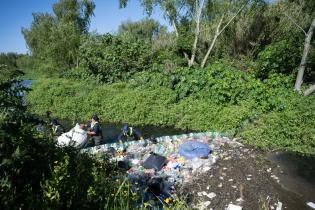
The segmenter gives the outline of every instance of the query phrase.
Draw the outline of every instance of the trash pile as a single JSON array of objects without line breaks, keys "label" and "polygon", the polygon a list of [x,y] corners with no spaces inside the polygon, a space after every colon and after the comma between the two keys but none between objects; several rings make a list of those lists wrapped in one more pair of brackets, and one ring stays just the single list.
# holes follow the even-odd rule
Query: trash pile
[{"label": "trash pile", "polygon": [[221,134],[216,132],[204,132],[202,133],[194,133],[179,135],[159,137],[157,138],[126,142],[122,144],[115,143],[111,144],[106,144],[84,149],[82,151],[92,154],[97,154],[108,153],[112,154],[112,161],[116,161],[118,167],[126,171],[129,178],[141,192],[148,190],[149,193],[143,193],[144,200],[149,200],[159,195],[163,200],[166,198],[172,198],[172,195],[176,194],[176,189],[187,182],[192,182],[194,178],[197,174],[204,173],[210,170],[212,165],[216,162],[221,145],[229,142],[229,138],[225,137]]}]

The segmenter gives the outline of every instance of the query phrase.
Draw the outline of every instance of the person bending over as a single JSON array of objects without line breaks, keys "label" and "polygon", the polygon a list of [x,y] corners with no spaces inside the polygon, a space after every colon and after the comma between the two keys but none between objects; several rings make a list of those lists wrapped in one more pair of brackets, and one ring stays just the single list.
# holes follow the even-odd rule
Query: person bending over
[{"label": "person bending over", "polygon": [[128,141],[141,140],[143,140],[143,138],[140,132],[132,127],[129,127],[128,124],[125,124],[123,128],[122,127],[122,131],[118,137],[118,142],[121,143]]}]

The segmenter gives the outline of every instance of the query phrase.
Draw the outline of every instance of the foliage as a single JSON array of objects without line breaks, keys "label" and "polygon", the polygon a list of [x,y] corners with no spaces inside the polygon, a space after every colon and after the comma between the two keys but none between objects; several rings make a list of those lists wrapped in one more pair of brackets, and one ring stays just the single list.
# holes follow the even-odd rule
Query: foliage
[{"label": "foliage", "polygon": [[107,156],[97,157],[92,157],[72,147],[58,148],[50,138],[43,133],[42,134],[35,131],[34,119],[27,113],[22,93],[26,90],[21,84],[19,76],[21,72],[16,70],[6,69],[2,64],[0,71],[1,71],[0,84],[0,147],[1,151],[0,156],[0,209],[66,209],[90,208],[105,209],[130,209],[136,207],[137,195],[133,192],[127,180],[121,178],[124,174],[118,171],[113,163],[110,163]]},{"label": "foliage", "polygon": [[283,39],[282,41],[269,45],[262,51],[258,55],[257,61],[258,63],[258,67],[256,71],[257,77],[264,79],[268,77],[268,75],[275,73],[280,73],[284,74],[291,75],[297,67],[300,61],[301,53],[301,44],[296,42],[289,42]]},{"label": "foliage", "polygon": [[293,100],[290,108],[282,111],[271,112],[262,116],[247,127],[247,129],[240,134],[244,138],[244,142],[260,148],[266,148],[274,150],[282,149],[306,154],[314,154],[315,140],[314,134],[315,130],[314,124],[315,116],[314,110],[315,106],[314,100],[314,96],[306,98]]},{"label": "foliage", "polygon": [[26,110],[22,99],[23,97],[24,91],[28,89],[24,87],[23,86],[19,77],[23,75],[21,71],[14,69],[7,68],[5,65],[0,64],[0,75],[1,73],[0,82],[0,104],[1,112],[0,110],[1,120],[6,121],[10,121],[10,117],[17,118],[23,118],[24,114],[25,109]]},{"label": "foliage", "polygon": [[123,22],[118,28],[118,35],[127,35],[131,36],[135,39],[138,39],[150,42],[157,37],[159,33],[165,33],[166,31],[166,27],[161,25],[159,25],[161,24],[153,19],[150,19],[146,18],[136,22],[128,21]]},{"label": "foliage", "polygon": [[[21,70],[24,72],[28,71],[32,68],[33,64],[31,57],[29,55],[25,55],[16,53],[0,53],[0,64],[2,67],[0,68],[3,68],[13,70],[12,72],[14,72],[14,70]],[[6,78],[8,77],[3,77]]]},{"label": "foliage", "polygon": [[[70,119],[86,118],[92,113],[98,113],[104,121],[119,122],[128,122],[133,124],[174,125],[180,128],[196,130],[215,130],[228,132],[232,134],[236,134],[254,120],[264,113],[274,110],[285,110],[292,107],[291,101],[300,97],[292,91],[288,91],[292,81],[288,76],[274,75],[264,81],[256,80],[246,73],[234,69],[230,71],[223,64],[214,64],[209,70],[204,72],[205,79],[200,82],[202,76],[197,77],[188,70],[185,74],[183,69],[175,74],[150,73],[146,72],[136,74],[134,78],[127,83],[115,83],[111,85],[97,85],[97,89],[91,84],[60,79],[38,81],[33,90],[27,95],[33,111],[42,115],[48,110],[53,112],[57,116]],[[186,91],[183,85],[191,85],[186,89],[190,91],[196,90],[181,99],[179,93]],[[181,78],[177,79],[173,75],[179,75],[180,71]],[[80,101],[80,106],[75,105]]]},{"label": "foliage", "polygon": [[33,21],[29,29],[23,28],[22,31],[27,44],[38,66],[48,63],[51,68],[46,70],[49,71],[58,69],[63,70],[77,65],[77,57],[82,35],[87,33],[90,20],[90,18],[93,14],[94,7],[95,7],[94,3],[89,0],[61,0],[54,4],[53,7],[54,15],[46,13],[33,13]]},{"label": "foliage", "polygon": [[126,36],[113,36],[109,34],[104,35],[94,36],[88,36],[85,40],[83,44],[80,48],[80,66],[86,69],[89,73],[100,77],[102,81],[111,83],[115,81],[125,79],[129,77],[136,72],[144,70],[148,68],[150,56],[149,46],[144,42],[140,40],[134,40],[133,38]]},{"label": "foliage", "polygon": [[292,77],[287,76],[280,74],[271,74],[269,77],[262,81],[254,77],[254,75],[239,70],[233,66],[234,64],[225,60],[221,60],[220,62],[216,62],[202,71],[198,69],[181,68],[177,68],[170,72],[160,73],[152,73],[144,72],[136,74],[128,83],[134,87],[147,88],[153,88],[160,86],[168,88],[172,90],[176,93],[176,100],[178,101],[187,97],[192,97],[196,99],[211,99],[211,103],[218,105],[240,104],[245,100],[252,100],[257,104],[257,108],[264,112],[272,110],[281,110],[289,106],[291,97],[295,97],[294,91],[290,90],[292,83]]}]

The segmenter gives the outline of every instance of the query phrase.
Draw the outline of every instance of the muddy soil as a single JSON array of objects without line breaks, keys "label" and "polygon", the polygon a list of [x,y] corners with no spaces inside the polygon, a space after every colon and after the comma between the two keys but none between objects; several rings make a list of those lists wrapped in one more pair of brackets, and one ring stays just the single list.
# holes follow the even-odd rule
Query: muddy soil
[{"label": "muddy soil", "polygon": [[211,170],[206,173],[200,174],[196,174],[193,182],[184,185],[181,190],[189,199],[195,209],[208,209],[219,210],[227,208],[229,203],[242,206],[243,210],[276,209],[280,201],[282,204],[282,209],[291,210],[307,210],[311,209],[306,204],[304,196],[295,192],[287,190],[280,183],[279,177],[285,173],[280,166],[266,159],[266,153],[242,146],[224,145],[217,154],[218,160]]}]

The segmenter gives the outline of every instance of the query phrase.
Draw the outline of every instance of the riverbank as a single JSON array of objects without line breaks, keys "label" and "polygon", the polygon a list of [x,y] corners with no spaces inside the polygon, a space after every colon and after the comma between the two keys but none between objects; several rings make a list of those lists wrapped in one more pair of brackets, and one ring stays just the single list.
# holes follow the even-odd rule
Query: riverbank
[{"label": "riverbank", "polygon": [[291,102],[290,106],[280,111],[262,112],[258,105],[254,101],[248,100],[244,100],[237,104],[229,104],[221,105],[213,102],[212,98],[198,98],[191,96],[178,100],[176,94],[170,89],[164,87],[146,88],[138,88],[126,83],[116,83],[109,85],[102,85],[88,81],[87,82],[58,78],[52,78],[48,79],[42,78],[36,80],[32,86],[32,91],[28,92],[27,99],[30,106],[30,111],[43,116],[47,111],[51,111],[55,117],[62,119],[87,119],[93,113],[97,113],[103,121],[114,122],[127,122],[133,125],[175,126],[177,128],[200,131],[206,130],[223,132],[230,136],[236,136],[241,137],[243,142],[252,146],[264,149],[275,150],[279,149],[307,154],[315,154],[315,127],[313,123],[315,119],[315,107],[315,96],[295,98]]},{"label": "riverbank", "polygon": [[[182,192],[190,192],[190,198],[196,209],[225,209],[230,203],[241,206],[245,209],[274,209],[278,209],[297,210],[307,210],[311,209],[307,205],[308,202],[314,202],[314,192],[315,188],[314,179],[306,176],[297,176],[287,167],[300,167],[296,161],[294,162],[282,164],[276,159],[271,160],[267,159],[268,155],[263,152],[244,145],[235,145],[233,146],[226,144],[220,151],[218,160],[207,173],[196,175],[193,182],[188,184],[183,188]],[[298,159],[302,161],[306,159],[294,154],[287,153],[288,159]],[[273,152],[272,157],[282,158],[281,156]],[[311,170],[313,174],[315,170]],[[291,187],[295,184],[295,188]]]}]

